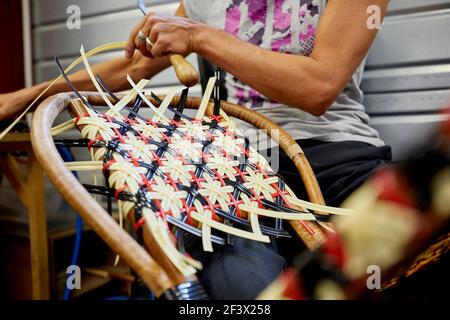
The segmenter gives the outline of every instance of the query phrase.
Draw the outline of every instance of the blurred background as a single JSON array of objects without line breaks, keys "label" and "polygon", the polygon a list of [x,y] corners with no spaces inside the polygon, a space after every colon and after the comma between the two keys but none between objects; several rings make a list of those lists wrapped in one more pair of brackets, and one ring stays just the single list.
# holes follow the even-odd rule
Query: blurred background
[{"label": "blurred background", "polygon": [[[450,0],[391,0],[388,15],[369,55],[362,85],[365,95],[365,105],[371,117],[372,125],[378,129],[383,139],[392,146],[395,161],[404,160],[419,146],[431,138],[439,126],[447,117],[441,111],[450,104]],[[0,94],[54,78],[58,73],[52,58],[57,55],[65,67],[78,57],[81,43],[87,50],[108,42],[127,40],[130,31],[142,15],[136,8],[136,0],[1,0],[0,5],[0,29],[2,33],[2,49],[0,53]],[[26,209],[20,203],[6,181],[1,179],[0,204],[0,298],[31,298],[31,277],[26,268],[30,268],[29,243]],[[75,232],[75,216],[69,208],[47,182],[46,199],[49,243],[50,297],[62,297],[62,287],[65,276],[64,266],[68,265]],[[92,244],[83,249],[82,260],[97,265],[110,263],[111,255],[100,240],[86,228],[86,232]],[[167,92],[169,87],[178,86],[178,81],[170,68],[150,81],[150,87],[157,92]],[[170,0],[144,1],[154,11],[172,13],[176,10],[178,1]],[[96,280],[84,287],[87,292],[110,284],[112,278],[107,277],[100,281]],[[109,52],[91,58],[92,64],[124,54],[121,52]],[[205,72],[204,61],[200,61],[194,54],[188,58],[197,69]],[[202,90],[201,84],[191,89],[191,95],[200,95]],[[75,20],[78,15],[81,20],[78,26]]]}]

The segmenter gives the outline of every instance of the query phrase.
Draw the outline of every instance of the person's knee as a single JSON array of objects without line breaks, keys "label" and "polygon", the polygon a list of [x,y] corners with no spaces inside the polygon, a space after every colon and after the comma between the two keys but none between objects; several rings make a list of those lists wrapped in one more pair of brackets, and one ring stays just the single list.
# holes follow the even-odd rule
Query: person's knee
[{"label": "person's knee", "polygon": [[212,299],[253,299],[274,280],[282,271],[285,264],[284,258],[277,253],[271,245],[260,243],[239,238],[235,238],[234,246],[226,247],[212,255],[204,265],[204,269],[199,275],[201,281],[210,295]]}]

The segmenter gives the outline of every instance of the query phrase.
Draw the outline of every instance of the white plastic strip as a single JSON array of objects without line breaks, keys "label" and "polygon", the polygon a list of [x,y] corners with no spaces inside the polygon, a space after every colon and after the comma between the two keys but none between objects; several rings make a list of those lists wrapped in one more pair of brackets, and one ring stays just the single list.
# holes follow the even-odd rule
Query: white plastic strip
[{"label": "white plastic strip", "polygon": [[350,209],[342,208],[331,207],[317,204],[298,199],[298,198],[286,195],[285,197],[288,202],[293,205],[312,210],[320,212],[332,214],[337,215],[350,215],[354,214],[354,210]]},{"label": "white plastic strip", "polygon": [[143,79],[139,81],[137,85],[133,83],[134,84],[133,89],[135,90],[130,90],[115,106],[106,113],[110,116],[110,112],[116,114],[122,110],[130,101],[136,97],[137,93],[141,92],[145,87],[148,84],[149,80],[145,79]]},{"label": "white plastic strip", "polygon": [[52,136],[56,136],[63,133],[75,128],[75,125],[76,119],[71,119],[69,120],[64,122],[56,126],[51,129],[51,134]]},{"label": "white plastic strip", "polygon": [[250,205],[247,205],[243,204],[238,206],[240,210],[242,210],[253,214],[257,214],[262,216],[271,217],[277,219],[291,220],[314,221],[317,219],[311,214],[302,214],[292,213],[280,212],[264,209],[248,206]]},{"label": "white plastic strip", "polygon": [[250,232],[245,231],[231,227],[208,218],[198,213],[193,211],[191,213],[191,217],[199,222],[208,224],[211,227],[226,233],[251,240],[261,241],[262,242],[269,243],[271,239],[267,236],[263,236]]},{"label": "white plastic strip", "polygon": [[65,162],[66,167],[71,171],[89,171],[102,170],[103,166],[103,162],[101,161],[76,161],[74,162]]},{"label": "white plastic strip", "polygon": [[134,90],[142,99],[148,106],[152,111],[160,117],[164,119],[168,119],[152,104],[142,92],[142,88],[140,91],[136,86],[136,85],[132,79],[129,75],[127,75],[127,79],[130,84]]},{"label": "white plastic strip", "polygon": [[202,119],[204,115],[213,91],[215,83],[216,83],[216,77],[211,77],[208,82],[207,86],[197,113],[195,118],[198,119]]},{"label": "white plastic strip", "polygon": [[[9,126],[0,133],[0,140],[2,140],[11,130],[28,112],[42,97],[56,82],[62,79],[62,76],[60,75],[49,84],[29,105]],[[86,53],[86,58],[96,54],[107,51],[114,50],[122,49],[126,46],[126,42],[112,42],[114,43],[109,43],[98,47],[91,50]],[[72,64],[64,70],[66,73],[70,72],[73,68],[80,64],[84,58],[80,57],[71,63]]]},{"label": "white plastic strip", "polygon": [[102,88],[95,77],[87,59],[84,49],[83,45],[81,45],[80,52],[85,68],[88,73],[90,77],[92,82],[99,93],[100,95],[108,106],[113,110],[114,106],[109,99],[106,94],[102,89]]}]

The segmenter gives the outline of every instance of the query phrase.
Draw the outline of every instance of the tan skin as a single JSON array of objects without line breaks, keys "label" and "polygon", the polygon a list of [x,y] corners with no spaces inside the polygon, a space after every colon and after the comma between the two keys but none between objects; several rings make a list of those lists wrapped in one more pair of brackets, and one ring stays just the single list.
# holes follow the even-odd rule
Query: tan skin
[{"label": "tan skin", "polygon": [[[101,76],[112,90],[116,91],[128,89],[126,73],[136,80],[143,78],[150,78],[168,66],[169,62],[165,55],[169,53],[178,53],[186,56],[194,51],[245,83],[268,98],[296,107],[317,116],[322,115],[336,99],[366,55],[378,31],[367,29],[366,22],[368,17],[367,8],[371,5],[378,5],[384,17],[389,0],[329,0],[318,27],[314,49],[309,57],[285,54],[263,49],[239,39],[221,30],[187,19],[182,2],[175,17],[152,13],[146,16],[131,32],[124,57],[95,65],[92,70]],[[37,96],[48,83],[44,83],[39,85],[12,93],[0,95],[0,120],[12,116],[25,108],[29,102]],[[90,90],[94,89],[86,72],[80,70],[70,77],[79,90]],[[64,82],[60,82],[48,95],[69,90]],[[141,29],[155,45],[150,46],[136,36]]]}]

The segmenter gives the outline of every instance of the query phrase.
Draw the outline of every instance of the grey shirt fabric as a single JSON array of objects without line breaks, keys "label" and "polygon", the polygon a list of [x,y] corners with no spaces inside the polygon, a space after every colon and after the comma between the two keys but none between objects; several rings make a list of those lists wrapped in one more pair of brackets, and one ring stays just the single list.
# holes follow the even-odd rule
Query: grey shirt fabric
[{"label": "grey shirt fabric", "polygon": [[[273,51],[308,56],[314,47],[315,35],[318,23],[325,6],[325,0],[184,0],[185,11],[189,18],[226,31],[244,40],[259,46]],[[286,130],[296,139],[314,139],[327,142],[350,141],[364,142],[376,146],[383,146],[384,142],[380,138],[378,132],[369,125],[370,120],[363,105],[364,95],[360,88],[365,61],[361,65],[336,100],[324,115],[317,117],[294,107],[282,104],[263,96],[228,73],[225,80],[229,101],[251,108],[266,116]],[[247,137],[252,131],[252,127],[242,122],[237,122],[241,130]]]}]

